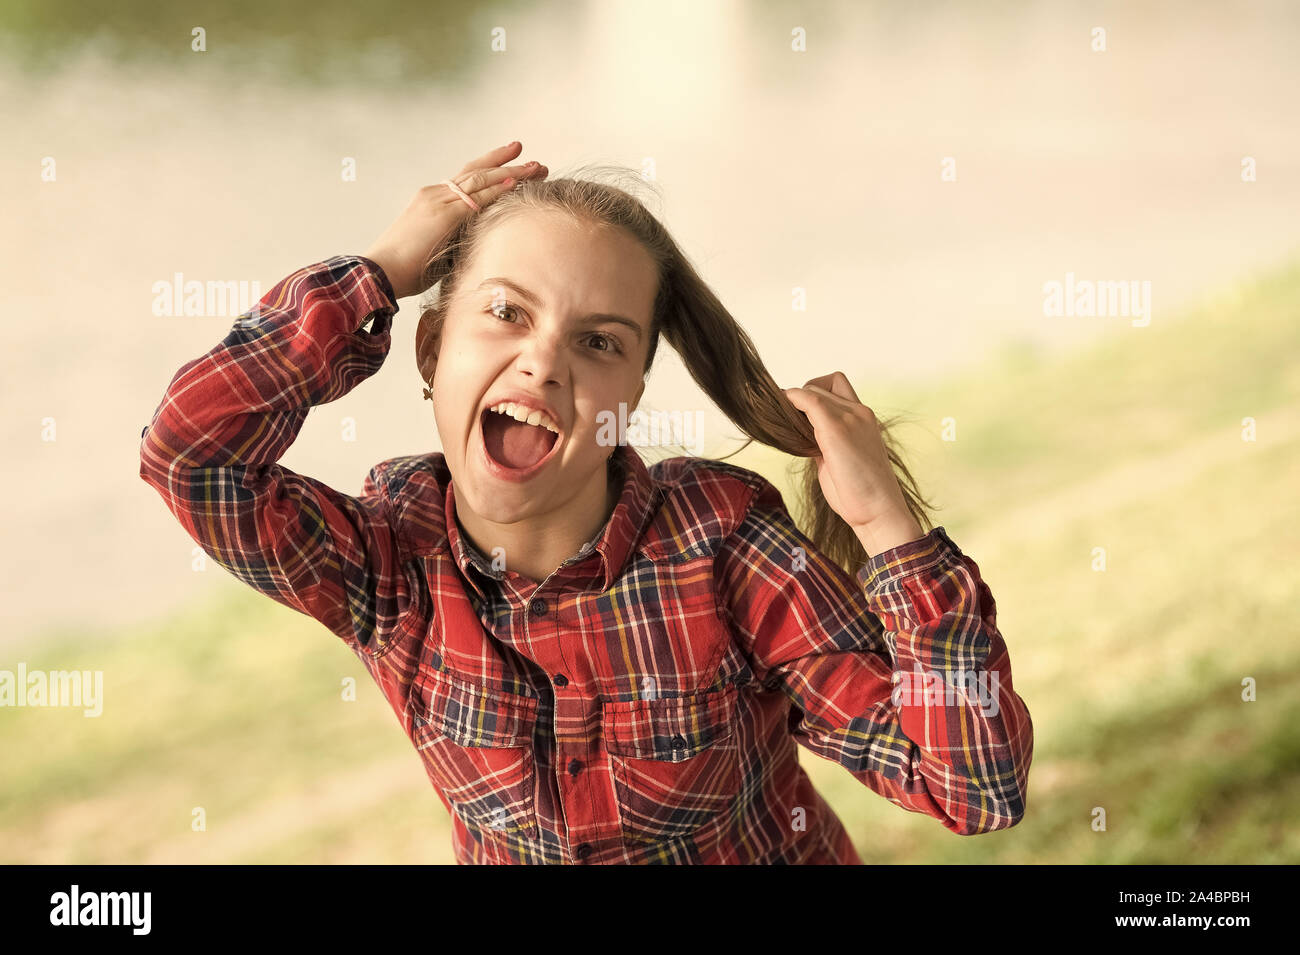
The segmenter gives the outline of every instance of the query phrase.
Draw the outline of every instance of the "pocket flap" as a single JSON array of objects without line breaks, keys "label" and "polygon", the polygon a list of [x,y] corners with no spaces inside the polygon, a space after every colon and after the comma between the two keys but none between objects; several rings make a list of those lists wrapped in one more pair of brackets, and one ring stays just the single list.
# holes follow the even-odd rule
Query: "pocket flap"
[{"label": "pocket flap", "polygon": [[416,719],[442,733],[461,747],[532,747],[538,700],[488,688],[461,683],[441,674],[426,682],[429,701],[427,708],[417,708]]},{"label": "pocket flap", "polygon": [[733,734],[737,687],[730,685],[722,690],[688,697],[607,702],[603,704],[604,740],[607,752],[626,757],[674,762],[685,761]]}]

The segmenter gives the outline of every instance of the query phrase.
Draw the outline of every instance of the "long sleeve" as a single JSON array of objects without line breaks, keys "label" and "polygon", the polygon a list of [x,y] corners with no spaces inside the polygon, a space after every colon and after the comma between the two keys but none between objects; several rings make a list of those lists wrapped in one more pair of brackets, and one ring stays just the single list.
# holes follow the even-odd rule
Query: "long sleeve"
[{"label": "long sleeve", "polygon": [[350,497],[276,463],[296,438],[311,408],[340,398],[380,368],[389,350],[391,321],[398,308],[391,284],[378,265],[360,256],[336,256],[297,271],[275,285],[212,350],[178,369],[142,438],[140,475],[159,494],[187,532],[215,562],[262,594],[322,622],[357,652],[378,652],[407,597],[380,465],[366,475],[360,498]]},{"label": "long sleeve", "polygon": [[994,600],[974,561],[962,554],[943,528],[872,557],[853,580],[797,529],[776,489],[765,481],[740,526],[727,538],[718,559],[717,576],[733,629],[766,688],[786,693],[795,712],[790,725],[799,744],[843,766],[868,787],[903,809],[930,815],[957,834],[970,835],[1014,826],[1024,816],[1033,739],[1029,710],[1014,690],[1007,649],[996,625]]}]

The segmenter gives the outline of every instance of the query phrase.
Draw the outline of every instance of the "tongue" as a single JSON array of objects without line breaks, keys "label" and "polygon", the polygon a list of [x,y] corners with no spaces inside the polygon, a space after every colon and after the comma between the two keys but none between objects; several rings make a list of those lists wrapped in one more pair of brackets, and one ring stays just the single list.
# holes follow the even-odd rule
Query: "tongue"
[{"label": "tongue", "polygon": [[527,468],[538,462],[550,449],[556,438],[554,433],[540,426],[529,425],[499,413],[488,412],[484,424],[484,437],[487,449],[494,459],[508,467],[519,469]]}]

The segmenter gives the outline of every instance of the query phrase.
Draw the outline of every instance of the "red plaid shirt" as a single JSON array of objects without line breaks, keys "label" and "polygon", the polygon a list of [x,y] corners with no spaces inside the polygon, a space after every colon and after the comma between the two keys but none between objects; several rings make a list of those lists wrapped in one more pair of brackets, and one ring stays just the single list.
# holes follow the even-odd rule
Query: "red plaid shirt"
[{"label": "red plaid shirt", "polygon": [[974,563],[941,528],[869,559],[853,580],[796,528],[776,488],[755,472],[722,462],[678,457],[647,467],[629,445],[611,459],[622,494],[603,531],[539,584],[495,568],[460,531],[451,477],[441,453],[396,457],[372,467],[357,498],[279,466],[313,406],[337,399],[378,370],[389,350],[396,298],[381,268],[361,256],[335,256],[281,280],[209,353],[180,367],[141,440],[141,473],[210,558],[258,591],[323,623],[359,657],[394,710],[452,818],[455,855],[463,863],[859,863],[847,832],[799,765],[795,742],[844,767],[868,787],[904,809],[929,815],[957,834],[973,834],[1011,827],[1024,816],[1033,731],[1026,705],[1013,690],[1007,649],[996,625],[994,599]]}]

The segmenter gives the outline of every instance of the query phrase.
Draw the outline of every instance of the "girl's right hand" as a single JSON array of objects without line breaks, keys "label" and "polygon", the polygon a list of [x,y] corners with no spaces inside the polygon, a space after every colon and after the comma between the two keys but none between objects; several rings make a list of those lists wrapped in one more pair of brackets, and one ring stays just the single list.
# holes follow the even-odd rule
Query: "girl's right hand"
[{"label": "girl's right hand", "polygon": [[[406,209],[370,247],[363,255],[381,267],[389,279],[398,298],[421,294],[429,285],[420,281],[424,266],[467,216],[475,212],[464,200],[443,183],[421,187]],[[519,156],[523,146],[517,142],[493,150],[481,157],[466,164],[458,174],[450,178],[483,209],[520,180],[546,177],[547,167],[536,162],[509,166],[503,164]]]}]

